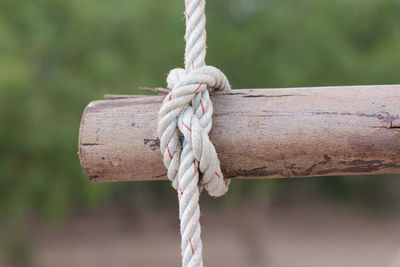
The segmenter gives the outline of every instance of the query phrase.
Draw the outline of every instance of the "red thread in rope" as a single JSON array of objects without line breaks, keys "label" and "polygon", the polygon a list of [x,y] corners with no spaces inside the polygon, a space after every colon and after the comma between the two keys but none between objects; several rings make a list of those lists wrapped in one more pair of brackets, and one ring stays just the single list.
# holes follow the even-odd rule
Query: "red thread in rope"
[{"label": "red thread in rope", "polygon": [[204,116],[204,111],[205,111],[203,103],[200,101],[200,102],[202,109],[202,113]]},{"label": "red thread in rope", "polygon": [[220,178],[221,178],[219,174],[216,172],[215,173],[219,179]]},{"label": "red thread in rope", "polygon": [[191,129],[188,127],[190,126],[188,126],[183,122],[182,121],[183,126],[189,130],[191,133]]},{"label": "red thread in rope", "polygon": [[167,150],[171,159],[172,159],[172,157],[168,144],[167,146]]},{"label": "red thread in rope", "polygon": [[191,239],[189,240],[192,252],[192,254],[194,254],[194,250]]},{"label": "red thread in rope", "polygon": [[178,185],[178,190],[179,190],[181,195],[183,195],[183,191],[181,189],[180,185]]},{"label": "red thread in rope", "polygon": [[192,92],[195,93],[201,88],[202,84],[203,83],[199,83],[198,87]]}]

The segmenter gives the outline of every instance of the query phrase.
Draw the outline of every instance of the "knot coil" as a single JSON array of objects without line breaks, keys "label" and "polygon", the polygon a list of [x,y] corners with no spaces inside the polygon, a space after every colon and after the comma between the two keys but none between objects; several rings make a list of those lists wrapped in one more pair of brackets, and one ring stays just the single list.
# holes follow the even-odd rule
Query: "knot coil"
[{"label": "knot coil", "polygon": [[[178,175],[182,177],[185,176],[185,168],[179,168],[181,164],[184,164],[185,154],[180,157],[181,151],[181,146],[179,141],[180,133],[182,133],[185,141],[191,148],[194,160],[199,164],[194,164],[199,170],[202,175],[199,184],[201,188],[205,187],[211,196],[222,196],[226,191],[230,180],[224,180],[215,148],[209,139],[208,135],[211,129],[213,109],[207,88],[214,90],[226,91],[231,90],[229,83],[225,75],[217,68],[210,66],[204,66],[190,71],[179,68],[172,70],[169,74],[167,80],[168,88],[172,90],[166,97],[160,110],[158,120],[158,134],[160,138],[160,145],[161,151],[164,156],[164,163],[168,170],[168,176],[171,181],[174,188],[179,189]],[[189,162],[191,166],[194,162]],[[183,189],[183,184],[179,186]]]}]

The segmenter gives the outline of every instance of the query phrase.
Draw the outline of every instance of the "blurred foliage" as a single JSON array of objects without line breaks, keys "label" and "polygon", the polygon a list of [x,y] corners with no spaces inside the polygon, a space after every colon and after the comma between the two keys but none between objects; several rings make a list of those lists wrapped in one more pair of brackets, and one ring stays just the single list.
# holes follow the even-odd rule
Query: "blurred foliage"
[{"label": "blurred foliage", "polygon": [[[168,70],[183,64],[184,32],[183,0],[150,1],[142,0],[0,0],[0,217],[7,224],[19,223],[33,216],[52,220],[61,218],[80,208],[98,206],[119,194],[160,193],[170,190],[168,183],[90,184],[83,175],[77,154],[78,127],[83,109],[91,100],[100,99],[104,93],[139,94],[138,86],[164,86]],[[207,5],[208,33],[208,64],[220,67],[228,76],[234,88],[277,87],[399,83],[400,59],[400,0],[280,0],[210,0]],[[389,186],[382,185],[379,179],[367,179],[361,177],[348,180],[342,178],[317,180],[313,183],[320,191],[339,198],[354,195],[347,193],[362,186],[368,194],[354,194],[359,198],[373,199]],[[291,180],[251,183],[233,183],[232,194],[238,196],[254,189],[271,191],[279,199],[290,189]]]}]

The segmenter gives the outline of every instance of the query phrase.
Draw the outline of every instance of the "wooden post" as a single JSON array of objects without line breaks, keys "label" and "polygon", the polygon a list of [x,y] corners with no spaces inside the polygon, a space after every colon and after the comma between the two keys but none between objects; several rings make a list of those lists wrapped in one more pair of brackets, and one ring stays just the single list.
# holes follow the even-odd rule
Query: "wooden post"
[{"label": "wooden post", "polygon": [[[372,174],[381,174],[400,173],[400,85],[380,86],[328,87],[307,88],[235,90],[231,93],[216,94],[211,97],[214,105],[213,126],[210,137],[217,150],[225,177],[232,178],[267,178]],[[157,136],[157,114],[164,96],[121,96],[111,100],[95,101],[90,103],[84,111],[80,127],[79,146],[79,155],[84,172],[93,181],[99,182],[116,181],[166,179],[166,172],[159,149],[159,140]]]}]

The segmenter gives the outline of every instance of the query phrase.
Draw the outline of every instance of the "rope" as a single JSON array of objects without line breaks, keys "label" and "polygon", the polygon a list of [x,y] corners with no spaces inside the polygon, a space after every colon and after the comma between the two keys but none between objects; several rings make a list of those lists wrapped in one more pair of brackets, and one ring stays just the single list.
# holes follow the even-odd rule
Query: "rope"
[{"label": "rope", "polygon": [[[229,180],[223,178],[218,157],[214,146],[209,139],[208,135],[211,129],[213,109],[207,88],[214,90],[231,90],[229,83],[225,75],[215,67],[205,65],[206,48],[205,13],[205,0],[185,0],[186,32],[185,69],[178,68],[171,71],[168,76],[167,83],[170,90],[163,103],[158,116],[158,134],[160,138],[160,148],[163,155],[168,177],[172,181],[172,185],[178,192],[181,240],[182,266],[203,266],[200,219],[199,196],[204,187],[211,196],[221,196],[228,190]],[[199,179],[199,171],[201,175]]]}]

